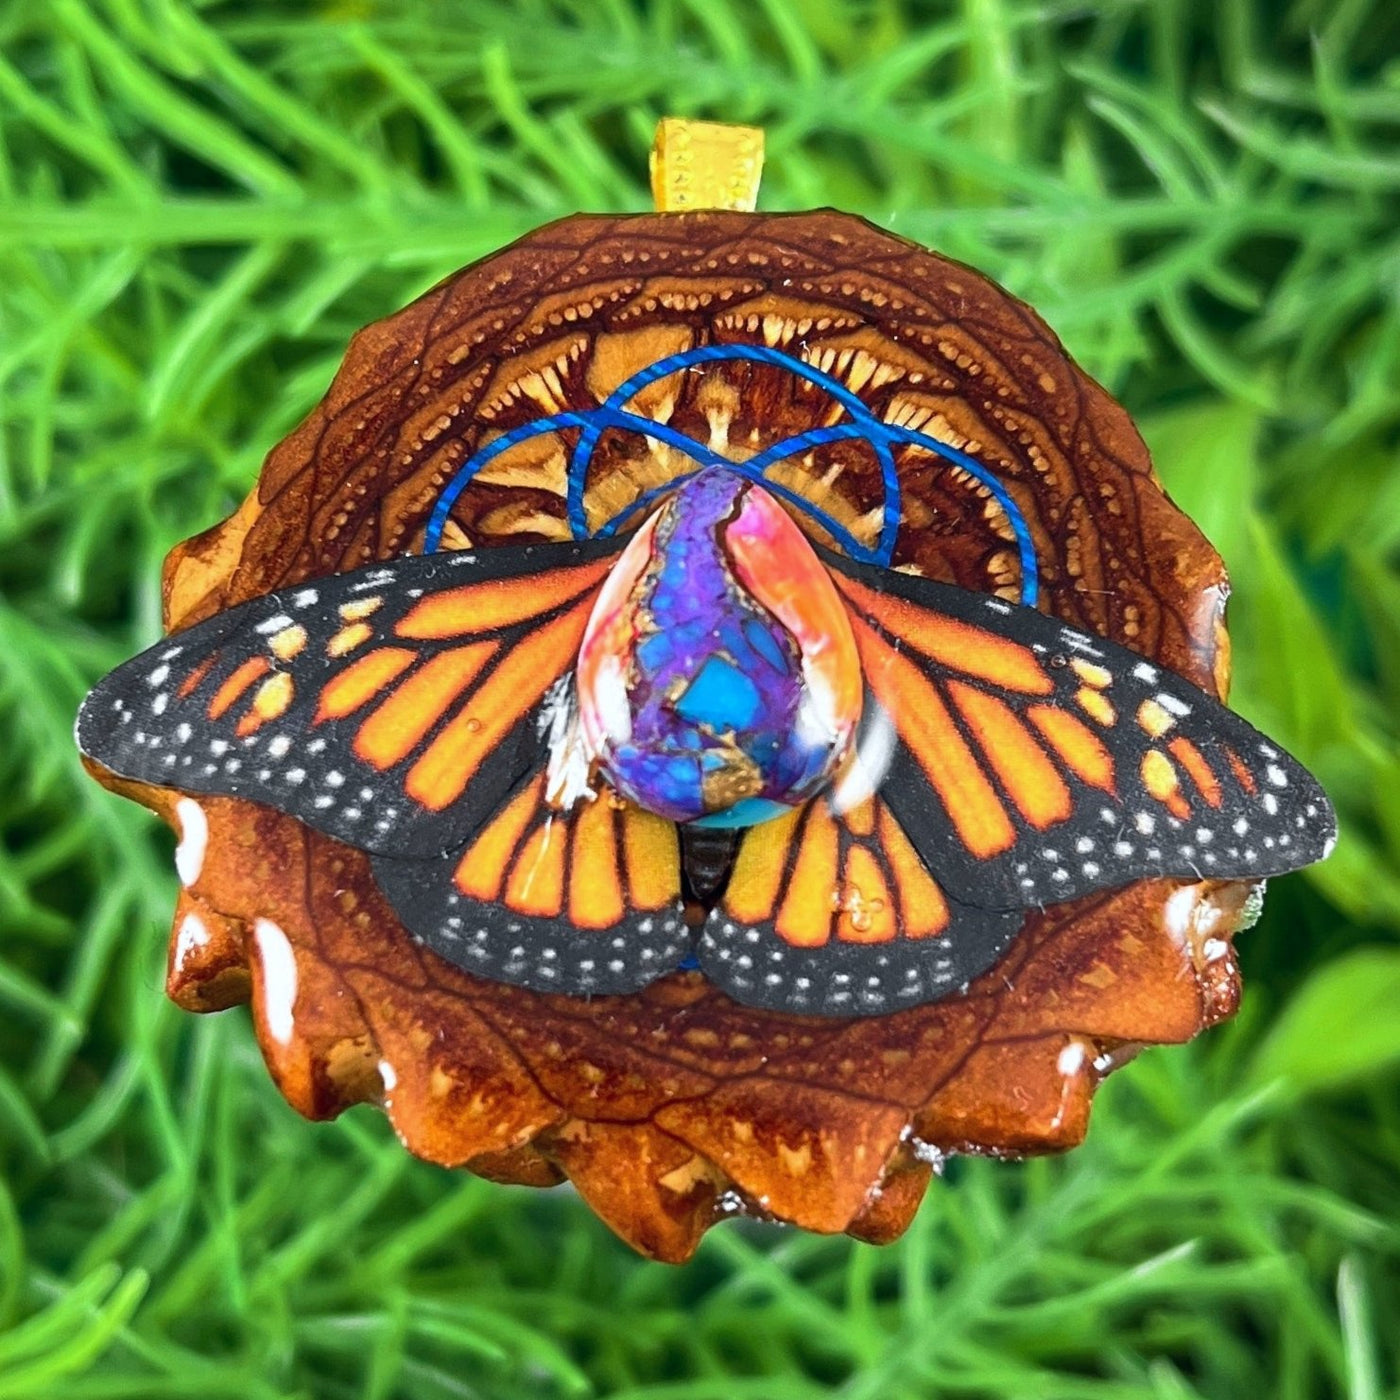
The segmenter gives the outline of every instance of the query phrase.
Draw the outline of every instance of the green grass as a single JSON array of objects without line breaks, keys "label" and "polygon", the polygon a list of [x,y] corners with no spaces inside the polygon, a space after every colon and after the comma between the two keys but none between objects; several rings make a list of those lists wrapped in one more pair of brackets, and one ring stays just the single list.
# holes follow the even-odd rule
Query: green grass
[{"label": "green grass", "polygon": [[[166,0],[0,0],[0,1226],[0,1399],[623,1396],[659,1400],[956,1397],[1111,1400],[1400,1396],[1400,748],[1400,236],[1400,13],[1386,0],[656,0],[346,0],[340,4]],[[171,542],[223,516],[252,482],[262,455],[321,395],[351,330],[522,231],[571,210],[645,208],[645,154],[654,120],[666,112],[762,123],[770,133],[765,206],[843,205],[979,266],[1037,304],[1083,363],[1138,415],[1171,491],[1204,522],[1234,570],[1238,705],[1316,767],[1341,807],[1345,835],[1331,863],[1274,885],[1263,923],[1241,943],[1249,993],[1239,1021],[1189,1047],[1149,1051],[1102,1091],[1087,1146],[1058,1162],[956,1162],[902,1242],[885,1250],[745,1224],[720,1227],[683,1271],[636,1260],[570,1195],[501,1188],[411,1161],[374,1111],[313,1127],[286,1109],[263,1072],[245,1013],[190,1018],[161,997],[164,938],[175,887],[165,832],[82,777],[70,743],[71,716],[86,685],[158,631],[157,562]]]}]

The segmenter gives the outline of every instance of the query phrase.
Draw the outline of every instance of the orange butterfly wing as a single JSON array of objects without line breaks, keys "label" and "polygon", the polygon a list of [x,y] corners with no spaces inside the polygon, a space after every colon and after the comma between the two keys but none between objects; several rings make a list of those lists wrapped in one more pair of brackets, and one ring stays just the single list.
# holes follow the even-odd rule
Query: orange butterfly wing
[{"label": "orange butterfly wing", "polygon": [[932,876],[887,803],[870,797],[838,816],[824,797],[744,833],[725,893],[703,927],[698,958],[707,977],[744,1003],[818,1015],[870,1015],[924,1003],[972,980],[1000,957],[1022,922],[1020,913],[969,908],[949,899]]},{"label": "orange butterfly wing", "polygon": [[879,792],[930,869],[952,895],[972,905],[1010,909],[1049,904],[1154,876],[1256,878],[1300,867],[1327,855],[1335,836],[1335,815],[1311,774],[1240,718],[1191,684],[1125,648],[1025,608],[904,574],[868,568],[823,551],[848,607],[870,698],[897,736],[887,770],[877,775]]},{"label": "orange butterfly wing", "polygon": [[404,923],[427,946],[468,971],[544,991],[593,994],[630,992],[677,966],[691,945],[682,908],[679,842],[675,824],[603,793],[562,812],[548,802],[546,776],[541,772],[524,783],[486,826],[461,848],[435,860],[409,861],[380,857],[374,861],[374,876]]},{"label": "orange butterfly wing", "polygon": [[867,686],[867,710],[856,755],[831,795],[744,834],[727,888],[703,928],[699,956],[706,975],[743,1002],[818,1015],[876,1014],[942,997],[996,963],[1029,909],[1156,875],[1257,877],[1300,866],[1327,854],[1336,827],[1329,803],[1307,771],[1206,694],[1124,648],[996,599],[861,565],[823,550],[848,609]]},{"label": "orange butterfly wing", "polygon": [[218,793],[265,803],[370,853],[427,857],[459,845],[498,809],[503,795],[545,761],[555,682],[571,671],[594,598],[619,548],[614,541],[405,557],[255,599],[167,639],[105,677],[85,701],[76,729],[82,751],[122,777],[197,793]]}]

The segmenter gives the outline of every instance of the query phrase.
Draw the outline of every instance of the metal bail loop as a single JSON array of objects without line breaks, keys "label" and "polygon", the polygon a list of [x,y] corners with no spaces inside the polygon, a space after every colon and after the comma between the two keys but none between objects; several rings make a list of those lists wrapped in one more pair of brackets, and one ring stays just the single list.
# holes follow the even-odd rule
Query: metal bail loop
[{"label": "metal bail loop", "polygon": [[650,158],[651,185],[656,210],[666,212],[706,209],[752,212],[756,207],[764,156],[764,134],[760,128],[666,117],[658,123]]}]

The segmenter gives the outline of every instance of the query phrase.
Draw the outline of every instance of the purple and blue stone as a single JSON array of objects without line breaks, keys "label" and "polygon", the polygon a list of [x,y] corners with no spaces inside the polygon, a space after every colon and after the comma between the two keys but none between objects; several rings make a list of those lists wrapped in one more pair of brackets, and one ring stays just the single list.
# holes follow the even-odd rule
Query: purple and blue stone
[{"label": "purple and blue stone", "polygon": [[602,780],[636,805],[679,822],[743,827],[780,815],[826,786],[850,746],[861,710],[862,682],[852,629],[834,585],[807,540],[771,494],[734,473],[713,467],[680,486],[646,521],[623,552],[599,595],[585,634],[576,673],[580,723]]}]

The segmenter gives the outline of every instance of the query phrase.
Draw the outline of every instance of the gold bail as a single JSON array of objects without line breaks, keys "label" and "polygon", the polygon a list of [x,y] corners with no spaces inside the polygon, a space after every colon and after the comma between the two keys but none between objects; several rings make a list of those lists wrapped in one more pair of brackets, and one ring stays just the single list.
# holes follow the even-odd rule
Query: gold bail
[{"label": "gold bail", "polygon": [[756,206],[764,156],[764,134],[760,128],[666,117],[658,123],[650,158],[651,185],[656,209],[661,212],[702,209],[752,212]]}]

